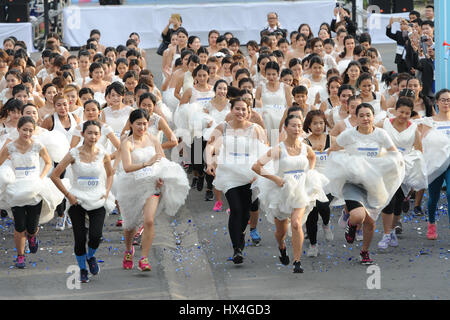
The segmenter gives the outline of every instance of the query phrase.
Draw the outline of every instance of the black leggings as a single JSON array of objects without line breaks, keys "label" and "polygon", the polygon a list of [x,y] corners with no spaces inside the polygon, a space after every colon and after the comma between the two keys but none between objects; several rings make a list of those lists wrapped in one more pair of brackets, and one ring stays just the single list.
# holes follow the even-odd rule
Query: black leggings
[{"label": "black leggings", "polygon": [[73,228],[74,238],[75,243],[74,248],[75,255],[80,256],[86,254],[86,234],[85,219],[86,213],[89,217],[89,239],[88,246],[93,249],[97,249],[99,246],[101,240],[103,227],[105,216],[105,208],[103,207],[94,210],[88,211],[83,208],[79,205],[74,205],[69,208],[68,213],[71,219]]},{"label": "black leggings", "polygon": [[330,203],[334,197],[330,194],[328,194],[327,197],[329,200],[328,202],[324,202],[316,201],[316,205],[313,209],[309,214],[306,223],[306,229],[311,245],[315,245],[317,242],[317,225],[319,213],[322,218],[324,226],[329,224],[330,218],[330,214],[331,212],[330,207]]},{"label": "black leggings", "polygon": [[34,205],[28,205],[20,207],[13,207],[11,208],[14,219],[15,231],[19,232],[23,232],[26,230],[29,235],[34,234],[37,232],[38,225],[42,207],[42,200],[38,204]]},{"label": "black leggings", "polygon": [[239,248],[243,249],[245,245],[245,235],[244,233],[248,223],[250,216],[250,208],[252,204],[252,192],[250,188],[252,184],[249,184],[237,187],[228,190],[225,194],[230,208],[229,222],[228,220],[228,227],[232,244],[234,249]]},{"label": "black leggings", "polygon": [[395,216],[400,216],[402,212],[402,204],[405,198],[405,196],[401,188],[401,186],[396,192],[392,198],[390,202],[382,211],[382,212],[386,214],[390,214],[394,213]]},{"label": "black leggings", "polygon": [[[204,151],[208,142],[202,138],[194,138],[192,143],[190,153],[191,151],[191,161],[192,167],[194,172],[196,172],[201,176],[206,175],[205,177],[207,185],[207,190],[212,190],[214,185],[212,185],[214,178],[213,176],[207,174],[204,170],[206,164],[204,158]],[[201,153],[200,150],[200,145],[201,147]]]},{"label": "black leggings", "polygon": [[[64,198],[61,203],[57,206],[55,211],[56,211],[58,217],[63,217],[66,207],[66,198]],[[66,171],[65,169],[60,176],[60,179],[63,179],[65,175]],[[55,169],[58,164],[59,163],[54,163],[54,167]]]}]

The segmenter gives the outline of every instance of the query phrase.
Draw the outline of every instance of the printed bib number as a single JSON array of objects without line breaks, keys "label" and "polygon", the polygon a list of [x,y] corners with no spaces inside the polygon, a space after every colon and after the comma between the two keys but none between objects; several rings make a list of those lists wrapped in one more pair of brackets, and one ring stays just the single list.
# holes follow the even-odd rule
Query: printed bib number
[{"label": "printed bib number", "polygon": [[16,167],[15,170],[16,179],[23,179],[30,178],[38,176],[38,171],[36,167],[34,166],[30,167]]},{"label": "printed bib number", "polygon": [[146,178],[152,176],[152,167],[145,167],[135,172],[135,180],[141,180]]},{"label": "printed bib number", "polygon": [[270,108],[277,111],[283,111],[285,108],[285,106],[281,105],[271,105]]},{"label": "printed bib number", "polygon": [[358,150],[361,154],[366,156],[370,158],[372,158],[377,157],[379,153],[379,149],[377,148],[358,148]]},{"label": "printed bib number", "polygon": [[316,156],[316,161],[318,161],[322,162],[327,160],[327,156],[328,156],[326,152],[319,152],[317,151],[315,152]]},{"label": "printed bib number", "polygon": [[99,184],[99,178],[97,177],[78,177],[77,181],[79,186],[85,189],[92,189],[96,188]]},{"label": "printed bib number", "polygon": [[114,134],[120,141],[121,133],[121,132],[114,132]]},{"label": "printed bib number", "polygon": [[304,172],[304,170],[294,170],[292,171],[288,171],[283,173],[286,175],[291,175],[295,180],[299,181],[301,177]]}]

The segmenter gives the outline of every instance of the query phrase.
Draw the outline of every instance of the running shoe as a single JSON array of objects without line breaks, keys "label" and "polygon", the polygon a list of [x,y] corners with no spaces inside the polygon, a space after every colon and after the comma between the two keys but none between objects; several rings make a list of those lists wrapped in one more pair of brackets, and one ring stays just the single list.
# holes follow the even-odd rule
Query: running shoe
[{"label": "running shoe", "polygon": [[343,208],[342,213],[338,221],[339,226],[340,226],[345,229],[347,224],[347,222],[349,218],[349,214],[345,212],[345,208],[344,210]]},{"label": "running shoe", "polygon": [[100,272],[100,268],[97,262],[95,257],[91,257],[90,259],[86,259],[86,260],[88,264],[89,270],[91,274],[96,275]]},{"label": "running shoe", "polygon": [[375,262],[371,259],[370,260],[369,252],[367,251],[361,251],[360,254],[360,263],[364,265],[371,265]]},{"label": "running shoe", "polygon": [[324,232],[325,238],[328,241],[333,241],[334,239],[334,235],[329,225],[323,225],[322,227]]},{"label": "running shoe", "polygon": [[281,256],[279,256],[280,262],[284,265],[289,265],[290,260],[289,257],[286,252],[286,248],[282,249],[279,249]]},{"label": "running shoe", "polygon": [[242,250],[239,248],[235,248],[232,260],[233,260],[234,264],[239,264],[243,263],[243,257]]},{"label": "running shoe", "polygon": [[315,245],[311,245],[310,243],[310,246],[308,250],[307,255],[309,257],[317,257],[319,253],[318,245],[317,244]]},{"label": "running shoe", "polygon": [[88,274],[88,270],[84,269],[80,269],[80,282],[83,283],[88,283],[89,281]]},{"label": "running shoe", "polygon": [[127,251],[125,251],[123,262],[123,268],[127,270],[132,269],[133,267],[133,263],[134,247],[132,247],[132,251],[131,252]]},{"label": "running shoe", "polygon": [[398,234],[402,234],[403,229],[402,228],[402,222],[401,224],[400,220],[394,228],[395,233]]},{"label": "running shoe", "polygon": [[250,231],[250,236],[254,245],[257,246],[261,245],[260,244],[261,238],[257,229],[256,228]]},{"label": "running shoe", "polygon": [[351,244],[352,243],[354,242],[356,234],[356,231],[357,225],[352,226],[349,221],[347,221],[347,225],[345,231],[345,238],[347,242]]},{"label": "running shoe", "polygon": [[198,177],[196,185],[197,189],[197,191],[202,191],[203,189],[205,177],[205,175]]},{"label": "running shoe", "polygon": [[1,218],[6,218],[8,215],[7,211],[5,210],[0,210],[0,214]]},{"label": "running shoe", "polygon": [[357,230],[356,235],[356,240],[359,241],[363,241],[363,231],[364,230],[361,229]]},{"label": "running shoe", "polygon": [[66,225],[68,229],[72,229],[72,223],[70,218],[66,213],[65,218],[65,225]]},{"label": "running shoe", "polygon": [[151,271],[151,267],[150,265],[147,257],[141,257],[141,260],[140,258],[138,266],[137,268],[141,271]]},{"label": "running shoe", "polygon": [[387,249],[391,240],[391,235],[389,234],[384,234],[382,238],[378,243],[378,248],[381,249]]},{"label": "running shoe", "polygon": [[398,239],[395,231],[393,229],[390,234],[390,237],[389,246],[393,247],[397,247],[398,245]]},{"label": "running shoe", "polygon": [[117,228],[118,227],[122,227],[123,221],[122,219],[118,219],[116,223]]},{"label": "running shoe", "polygon": [[197,186],[198,178],[197,177],[193,177],[192,184],[191,183],[191,188],[195,188]]},{"label": "running shoe", "polygon": [[28,244],[30,252],[31,253],[35,254],[38,250],[38,246],[39,242],[36,236],[31,236],[33,237],[28,237]]},{"label": "running shoe", "polygon": [[220,212],[222,211],[222,207],[223,203],[222,201],[216,201],[213,209],[214,212]]},{"label": "running shoe", "polygon": [[141,237],[144,230],[144,228],[145,227],[141,226],[138,231],[135,235],[133,241],[133,245],[140,245],[141,243]]},{"label": "running shoe", "polygon": [[299,261],[294,261],[293,266],[294,264],[294,268],[293,273],[303,273],[304,271],[301,265],[301,262]]},{"label": "running shoe", "polygon": [[436,240],[437,238],[437,233],[436,224],[432,224],[428,223],[427,239],[432,240]]},{"label": "running shoe", "polygon": [[110,214],[111,215],[118,215],[119,213],[118,209],[116,206],[114,209]]},{"label": "running shoe", "polygon": [[64,217],[57,217],[56,222],[55,229],[59,231],[63,231],[65,228]]},{"label": "running shoe", "polygon": [[23,255],[18,255],[16,261],[15,260],[16,264],[15,263],[16,268],[23,269],[25,268],[25,256]]},{"label": "running shoe", "polygon": [[212,201],[214,199],[214,195],[212,190],[206,190],[205,197],[205,201]]},{"label": "running shoe", "polygon": [[420,206],[416,206],[414,209],[414,215],[417,216],[424,216],[424,212],[423,212],[421,207]]}]

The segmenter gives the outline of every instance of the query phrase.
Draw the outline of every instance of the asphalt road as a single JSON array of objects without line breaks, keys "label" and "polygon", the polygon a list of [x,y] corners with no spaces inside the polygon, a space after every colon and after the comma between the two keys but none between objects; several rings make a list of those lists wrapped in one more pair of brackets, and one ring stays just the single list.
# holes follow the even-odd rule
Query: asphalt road
[{"label": "asphalt road", "polygon": [[[416,217],[406,213],[402,218],[404,232],[399,238],[400,247],[387,249],[384,253],[375,248],[382,235],[381,217],[377,222],[377,227],[371,248],[371,256],[375,261],[380,276],[379,289],[369,289],[367,284],[377,284],[371,280],[372,271],[358,262],[361,243],[356,242],[352,245],[346,244],[343,230],[337,226],[341,208],[334,208],[331,219],[335,239],[329,243],[325,241],[319,220],[318,238],[320,254],[317,258],[302,257],[303,274],[292,274],[292,265],[286,267],[280,264],[276,242],[273,234],[274,228],[261,213],[258,228],[262,237],[261,247],[248,245],[244,250],[245,258],[243,265],[235,265],[229,259],[233,253],[227,227],[228,216],[225,211],[217,213],[212,211],[214,203],[203,201],[204,193],[192,189],[185,205],[175,217],[159,216],[156,220],[156,234],[150,256],[151,272],[143,273],[137,270],[122,270],[122,260],[124,247],[121,229],[115,226],[116,216],[107,216],[104,228],[104,239],[96,255],[101,268],[100,274],[90,278],[90,282],[78,288],[68,268],[77,264],[73,252],[73,239],[72,230],[54,231],[55,220],[41,227],[39,238],[41,242],[38,254],[27,254],[27,267],[23,270],[14,268],[15,252],[13,238],[13,224],[10,218],[0,219],[0,299],[47,299],[51,300],[98,299],[162,299],[224,300],[235,299],[319,299],[386,300],[407,299],[444,300],[450,298],[450,266],[449,262],[450,242],[448,207],[445,199],[441,199],[439,206],[438,227],[439,240],[431,241],[426,239],[427,222],[425,217]],[[153,51],[148,51],[147,57],[158,84],[160,80],[159,69],[160,57]],[[394,46],[382,46],[381,50],[388,69],[393,66]],[[288,253],[292,258],[292,247],[289,237],[287,241]],[[304,252],[309,246],[309,241],[305,239]],[[137,247],[135,264],[140,257]],[[176,245],[177,239],[181,239],[181,245]]]}]

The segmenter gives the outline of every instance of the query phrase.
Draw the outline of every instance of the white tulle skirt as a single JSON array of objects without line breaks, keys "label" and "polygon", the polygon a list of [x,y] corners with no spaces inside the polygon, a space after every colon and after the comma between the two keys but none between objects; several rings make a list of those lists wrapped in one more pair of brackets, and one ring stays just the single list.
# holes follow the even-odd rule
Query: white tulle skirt
[{"label": "white tulle skirt", "polygon": [[438,177],[447,170],[450,164],[450,145],[448,137],[434,129],[431,129],[422,141],[423,148],[427,174],[428,174],[428,183],[430,184]]},{"label": "white tulle skirt", "polygon": [[173,114],[179,104],[179,101],[174,95],[175,88],[170,88],[163,92],[162,93],[163,104],[164,102]]},{"label": "white tulle skirt", "polygon": [[405,176],[405,164],[402,155],[398,152],[388,152],[379,157],[373,158],[368,158],[362,155],[356,155],[350,154],[344,151],[337,151],[330,154],[325,169],[326,175],[330,182],[327,188],[333,196],[341,199],[357,201],[362,203],[365,207],[372,219],[376,220],[380,212],[389,202],[404,180]]},{"label": "white tulle skirt", "polygon": [[425,161],[422,152],[414,150],[404,156],[405,168],[405,178],[401,186],[404,194],[407,195],[411,189],[417,191],[428,188],[428,178]]},{"label": "white tulle skirt", "polygon": [[[123,219],[123,226],[125,230],[131,230],[142,225],[143,221],[143,208],[148,198],[155,194],[161,194],[156,214],[157,216],[160,212],[164,212],[170,216],[174,216],[182,205],[184,204],[190,189],[189,183],[185,172],[179,165],[164,158],[160,162],[155,164],[151,167],[152,171],[152,175],[139,179],[136,177],[138,173],[123,173],[118,176],[116,197],[118,201]],[[159,189],[156,188],[157,181],[160,177],[163,181],[163,186]]]},{"label": "white tulle skirt", "polygon": [[83,191],[73,188],[69,192],[77,198],[79,205],[88,211],[94,210],[102,207],[106,207],[105,208],[106,215],[110,213],[114,210],[115,206],[115,199],[114,195],[110,192],[107,199],[104,198],[105,194],[93,191]]},{"label": "white tulle skirt", "polygon": [[38,141],[42,143],[46,148],[52,161],[58,163],[61,161],[68,152],[70,148],[70,145],[66,137],[63,133],[54,130],[52,131],[43,130],[43,132],[36,136]]},{"label": "white tulle skirt", "polygon": [[327,202],[328,199],[323,189],[325,185],[329,182],[327,178],[316,170],[309,170],[296,175],[285,175],[284,179],[285,183],[280,189],[273,181],[263,178],[257,180],[252,186],[252,197],[260,200],[260,208],[265,211],[267,220],[274,225],[275,218],[281,221],[290,218],[294,209],[305,208],[305,212],[302,221],[302,225],[306,222],[308,215],[316,205],[316,201]]},{"label": "white tulle skirt", "polygon": [[[271,106],[265,105],[262,109],[262,115],[267,132],[271,145],[277,143],[278,141],[276,138],[279,132],[279,126],[283,116],[284,112],[284,106]],[[276,136],[273,139],[272,136]]]},{"label": "white tulle skirt", "polygon": [[[41,179],[38,177],[34,179],[24,179],[16,180],[13,168],[10,161],[8,159],[0,168],[0,188],[1,192],[0,207],[8,212],[9,216],[12,218],[11,208],[16,206],[21,207],[27,205],[36,205],[42,200],[43,202],[39,221],[40,225],[49,222],[54,216],[54,212],[56,208],[62,201],[64,197],[62,193],[56,187],[52,181],[47,177]],[[62,179],[63,185],[68,186],[70,182],[66,179]]]}]

